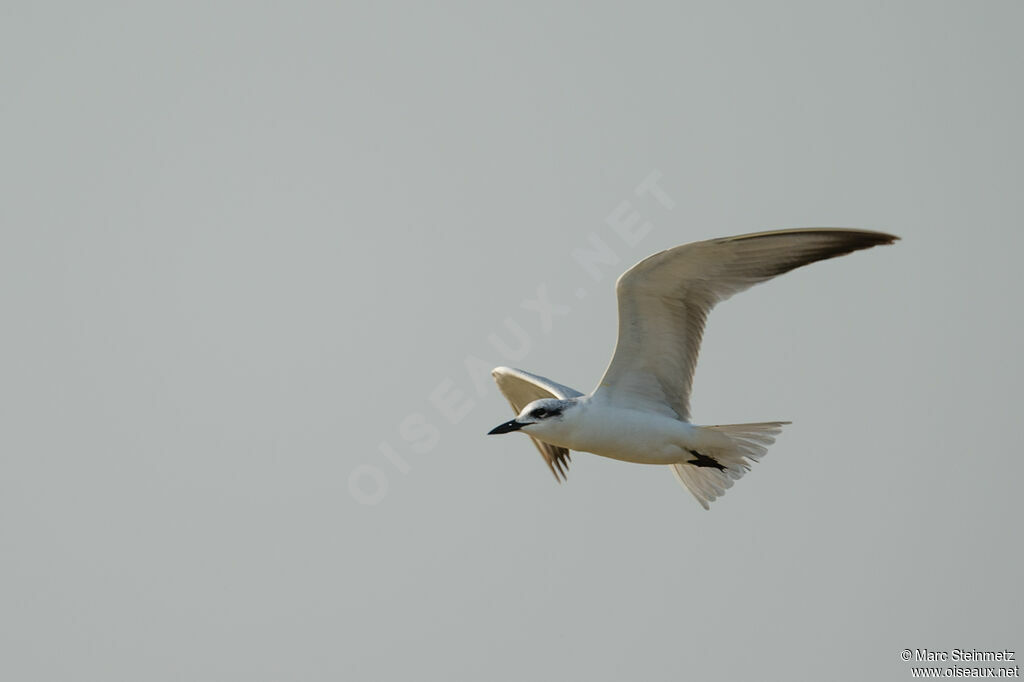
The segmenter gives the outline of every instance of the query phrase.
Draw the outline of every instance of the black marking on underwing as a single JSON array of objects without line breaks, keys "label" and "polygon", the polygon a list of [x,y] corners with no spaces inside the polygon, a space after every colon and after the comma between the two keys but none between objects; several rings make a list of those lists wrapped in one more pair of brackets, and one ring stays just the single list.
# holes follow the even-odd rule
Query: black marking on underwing
[{"label": "black marking on underwing", "polygon": [[699,467],[705,467],[716,468],[723,471],[727,468],[717,461],[717,460],[710,456],[702,454],[694,450],[688,450],[696,459],[686,461],[686,463]]}]

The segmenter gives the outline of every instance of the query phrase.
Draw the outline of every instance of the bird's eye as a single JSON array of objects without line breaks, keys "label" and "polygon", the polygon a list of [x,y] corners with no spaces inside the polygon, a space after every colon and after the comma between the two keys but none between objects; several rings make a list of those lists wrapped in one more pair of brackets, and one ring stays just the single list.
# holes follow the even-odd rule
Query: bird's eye
[{"label": "bird's eye", "polygon": [[541,418],[545,416],[547,412],[545,408],[536,408],[530,415],[536,418]]}]

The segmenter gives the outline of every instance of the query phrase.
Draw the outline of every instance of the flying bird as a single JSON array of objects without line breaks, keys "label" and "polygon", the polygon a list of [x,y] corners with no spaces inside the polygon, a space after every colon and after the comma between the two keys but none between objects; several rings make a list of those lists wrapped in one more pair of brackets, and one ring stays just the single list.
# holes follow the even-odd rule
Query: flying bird
[{"label": "flying bird", "polygon": [[565,480],[572,449],[628,462],[670,466],[678,479],[705,509],[749,470],[751,462],[759,461],[787,423],[783,421],[727,425],[701,426],[690,423],[690,392],[706,318],[716,304],[754,285],[810,263],[897,241],[898,237],[880,232],[826,228],[810,228],[763,232],[696,242],[671,248],[644,259],[620,276],[616,284],[618,307],[618,339],[612,359],[597,387],[588,395],[541,376],[506,367],[494,368],[492,376],[518,416],[490,430],[489,435],[521,431],[529,435],[558,481]]}]

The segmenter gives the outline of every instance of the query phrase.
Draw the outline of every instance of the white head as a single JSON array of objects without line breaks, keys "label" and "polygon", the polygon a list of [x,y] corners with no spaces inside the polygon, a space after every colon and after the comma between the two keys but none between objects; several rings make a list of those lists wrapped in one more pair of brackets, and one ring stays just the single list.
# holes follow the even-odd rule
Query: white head
[{"label": "white head", "polygon": [[522,431],[543,440],[550,442],[555,442],[562,439],[568,428],[568,423],[575,414],[573,410],[578,408],[579,403],[578,399],[562,399],[548,398],[536,400],[526,405],[517,417],[496,427],[490,431],[488,435],[508,433],[515,431]]}]

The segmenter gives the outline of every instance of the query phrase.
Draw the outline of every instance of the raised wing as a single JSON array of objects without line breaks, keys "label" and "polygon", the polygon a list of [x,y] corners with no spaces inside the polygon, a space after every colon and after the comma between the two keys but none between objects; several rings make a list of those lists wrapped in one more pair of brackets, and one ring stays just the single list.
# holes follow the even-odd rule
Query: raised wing
[{"label": "raised wing", "polygon": [[657,412],[689,421],[689,396],[706,318],[714,305],[749,287],[809,263],[896,241],[897,237],[883,233],[845,229],[811,228],[756,233],[692,243],[657,253],[637,264],[621,276],[616,285],[619,316],[618,342],[611,361],[593,397],[621,407]]},{"label": "raised wing", "polygon": [[[540,376],[516,369],[505,367],[498,367],[491,372],[499,388],[511,405],[517,416],[525,406],[535,400],[546,398],[566,399],[581,396],[580,392]],[[531,436],[531,440],[537,447],[558,482],[565,479],[570,458],[568,449],[543,442]]]}]

